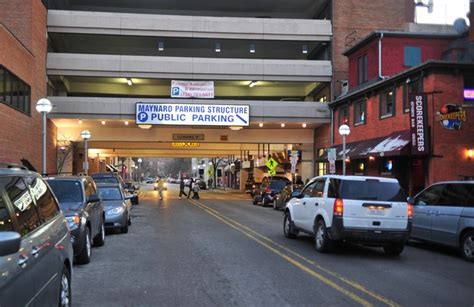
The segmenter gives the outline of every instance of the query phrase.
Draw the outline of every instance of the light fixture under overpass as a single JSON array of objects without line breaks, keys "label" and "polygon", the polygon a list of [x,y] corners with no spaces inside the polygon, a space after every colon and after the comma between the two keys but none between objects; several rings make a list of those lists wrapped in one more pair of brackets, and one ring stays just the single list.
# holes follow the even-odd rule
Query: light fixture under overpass
[{"label": "light fixture under overpass", "polygon": [[229,126],[230,130],[237,131],[241,130],[244,128],[241,126],[230,126],[230,128]]},{"label": "light fixture under overpass", "polygon": [[144,129],[149,129],[153,126],[148,124],[146,125],[138,125],[139,128]]},{"label": "light fixture under overpass", "polygon": [[220,53],[221,51],[221,44],[218,42],[216,42],[215,45],[215,51],[216,53]]},{"label": "light fixture under overpass", "polygon": [[248,85],[251,89],[252,88],[257,85],[257,82],[259,81],[250,81]]},{"label": "light fixture under overpass", "polygon": [[163,41],[159,41],[158,46],[158,50],[160,51],[164,51],[164,42]]},{"label": "light fixture under overpass", "polygon": [[127,78],[127,84],[130,86],[134,85],[133,84],[133,82],[131,78]]}]

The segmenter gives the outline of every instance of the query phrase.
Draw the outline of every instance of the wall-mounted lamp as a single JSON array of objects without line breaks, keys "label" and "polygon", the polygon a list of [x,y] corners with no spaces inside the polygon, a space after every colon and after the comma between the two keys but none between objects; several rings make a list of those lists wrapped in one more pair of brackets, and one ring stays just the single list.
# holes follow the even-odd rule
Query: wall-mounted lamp
[{"label": "wall-mounted lamp", "polygon": [[248,85],[251,89],[252,88],[257,85],[257,82],[259,81],[250,81]]},{"label": "wall-mounted lamp", "polygon": [[474,157],[474,149],[472,148],[468,149],[467,150],[467,155],[468,159],[473,159]]},{"label": "wall-mounted lamp", "polygon": [[260,129],[261,128],[265,125],[261,122],[259,124]]},{"label": "wall-mounted lamp", "polygon": [[139,125],[138,124],[139,128],[144,129],[149,129],[153,126],[149,124],[146,125]]},{"label": "wall-mounted lamp", "polygon": [[131,78],[127,78],[127,84],[130,86],[134,85],[133,84],[133,82]]},{"label": "wall-mounted lamp", "polygon": [[308,46],[307,45],[303,45],[302,48],[302,52],[303,54],[307,54],[308,52]]},{"label": "wall-mounted lamp", "polygon": [[256,46],[253,42],[252,44],[251,42],[249,52],[251,53],[255,53],[256,51]]},{"label": "wall-mounted lamp", "polygon": [[160,51],[164,51],[164,42],[163,41],[159,41],[158,46],[158,50]]},{"label": "wall-mounted lamp", "polygon": [[281,127],[283,128],[287,125],[285,123],[281,123]]},{"label": "wall-mounted lamp", "polygon": [[375,159],[375,157],[373,156],[369,156],[368,160],[369,158],[369,161],[374,161]]},{"label": "wall-mounted lamp", "polygon": [[305,124],[304,122],[302,125],[303,128],[306,128],[307,126],[306,122]]},{"label": "wall-mounted lamp", "polygon": [[216,53],[220,53],[221,51],[221,44],[218,42],[216,42],[215,45],[215,51]]}]

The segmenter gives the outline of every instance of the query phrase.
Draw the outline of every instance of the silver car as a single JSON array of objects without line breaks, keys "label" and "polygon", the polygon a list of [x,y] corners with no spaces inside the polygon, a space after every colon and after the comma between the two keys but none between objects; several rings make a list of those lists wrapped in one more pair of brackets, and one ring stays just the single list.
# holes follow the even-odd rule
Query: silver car
[{"label": "silver car", "polygon": [[432,242],[452,247],[458,248],[465,259],[474,262],[474,181],[453,181],[451,182],[443,182],[432,185],[421,192],[412,199],[409,198],[409,203],[414,204],[413,211],[413,220],[411,238]]},{"label": "silver car", "polygon": [[23,168],[10,165],[0,165],[0,306],[71,306],[71,280],[73,257],[73,251],[66,219],[61,212],[56,199],[46,182],[36,173],[30,172]]},{"label": "silver car", "polygon": [[105,213],[105,225],[106,229],[119,229],[123,233],[127,233],[129,226],[131,223],[131,206],[132,208],[131,200],[132,196],[124,191],[120,184],[98,184],[97,186],[99,194],[103,202]]}]

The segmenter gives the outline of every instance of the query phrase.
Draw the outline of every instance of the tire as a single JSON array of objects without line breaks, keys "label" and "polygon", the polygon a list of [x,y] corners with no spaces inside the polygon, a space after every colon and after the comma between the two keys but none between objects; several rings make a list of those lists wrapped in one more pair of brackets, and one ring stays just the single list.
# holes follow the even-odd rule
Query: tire
[{"label": "tire", "polygon": [[272,206],[274,210],[278,210],[278,208],[276,204],[276,201],[274,201],[273,204],[273,206]]},{"label": "tire", "polygon": [[126,225],[120,228],[121,233],[128,233],[130,221],[130,220],[127,216],[127,219],[125,223]]},{"label": "tire", "polygon": [[76,258],[76,262],[79,264],[87,264],[90,262],[91,258],[91,231],[89,227],[86,228],[86,233],[84,237],[83,247],[80,253]]},{"label": "tire", "polygon": [[63,268],[60,281],[60,288],[58,302],[58,306],[61,307],[70,307],[71,305],[71,275],[66,265],[64,265]]},{"label": "tire", "polygon": [[294,228],[294,225],[292,220],[291,219],[291,214],[287,211],[284,216],[283,229],[285,237],[291,239],[296,238],[296,237],[299,232],[299,231]]},{"label": "tire", "polygon": [[256,197],[254,197],[252,203],[253,205],[257,205],[258,203],[256,199]]},{"label": "tire", "polygon": [[329,252],[331,248],[332,242],[328,237],[327,230],[325,223],[323,219],[319,219],[321,220],[318,220],[315,226],[315,232],[314,230],[315,236],[314,235],[315,241],[315,247],[318,252],[325,253]]},{"label": "tire", "polygon": [[262,204],[263,207],[266,207],[268,205],[268,201],[264,198]]},{"label": "tire", "polygon": [[100,228],[100,232],[98,233],[94,239],[93,244],[96,247],[103,246],[105,243],[105,230],[104,221],[105,220],[101,219],[102,220]]},{"label": "tire", "polygon": [[399,256],[402,252],[404,248],[404,244],[391,244],[387,246],[385,246],[383,247],[385,254],[389,255],[390,256]]},{"label": "tire", "polygon": [[473,232],[472,230],[467,232],[462,236],[460,244],[461,252],[462,255],[465,260],[472,262],[474,262],[474,230]]}]

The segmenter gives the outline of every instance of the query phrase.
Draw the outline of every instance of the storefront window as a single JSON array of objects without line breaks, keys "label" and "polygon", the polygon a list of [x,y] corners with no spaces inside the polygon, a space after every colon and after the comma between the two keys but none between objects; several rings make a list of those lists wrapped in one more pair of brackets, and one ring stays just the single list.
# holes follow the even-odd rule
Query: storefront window
[{"label": "storefront window", "polygon": [[327,174],[327,163],[323,162],[319,162],[321,163],[318,163],[318,176],[322,176]]},{"label": "storefront window", "polygon": [[362,176],[366,174],[367,168],[367,162],[364,160],[356,160],[358,161],[354,161],[353,165],[354,169],[354,175]]},{"label": "storefront window", "polygon": [[394,163],[393,159],[387,158],[383,158],[381,162],[381,174],[384,175],[391,175],[393,170],[394,164]]}]

